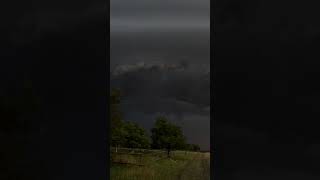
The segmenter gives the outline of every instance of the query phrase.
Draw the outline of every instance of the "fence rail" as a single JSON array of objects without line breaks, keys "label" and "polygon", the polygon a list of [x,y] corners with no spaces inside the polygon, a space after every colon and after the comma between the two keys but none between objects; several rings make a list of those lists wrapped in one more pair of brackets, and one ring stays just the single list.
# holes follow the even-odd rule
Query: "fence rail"
[{"label": "fence rail", "polygon": [[154,154],[152,155],[160,154],[164,154],[168,152],[164,150],[156,150],[142,149],[138,149],[122,148],[113,148],[113,146],[110,150],[111,153],[124,154],[131,154],[133,155],[138,154],[136,155],[140,154],[144,154],[142,155],[149,154]]},{"label": "fence rail", "polygon": [[150,157],[150,155],[157,160],[159,160],[165,157],[167,152],[164,150],[157,150],[141,149],[121,148],[110,147],[111,155],[111,161],[112,163],[121,164],[131,165],[144,166],[147,161],[146,158]]}]

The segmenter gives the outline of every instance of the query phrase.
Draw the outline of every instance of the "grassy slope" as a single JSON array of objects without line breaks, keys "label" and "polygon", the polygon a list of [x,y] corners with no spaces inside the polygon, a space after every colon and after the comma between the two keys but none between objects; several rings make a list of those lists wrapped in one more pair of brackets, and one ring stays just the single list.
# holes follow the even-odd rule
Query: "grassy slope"
[{"label": "grassy slope", "polygon": [[201,153],[176,151],[172,153],[172,159],[168,159],[164,157],[160,157],[155,154],[150,154],[142,156],[144,157],[125,155],[120,158],[139,164],[144,164],[144,166],[137,166],[125,165],[113,164],[111,168],[111,180],[181,180],[208,180],[210,176],[210,153]]}]

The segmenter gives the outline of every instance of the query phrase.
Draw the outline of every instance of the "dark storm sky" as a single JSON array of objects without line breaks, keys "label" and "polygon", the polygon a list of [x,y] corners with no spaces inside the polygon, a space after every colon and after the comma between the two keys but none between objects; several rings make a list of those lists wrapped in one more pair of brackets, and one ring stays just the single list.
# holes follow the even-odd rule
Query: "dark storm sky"
[{"label": "dark storm sky", "polygon": [[[111,80],[112,87],[119,87],[124,91],[123,108],[126,120],[136,121],[148,129],[152,127],[156,116],[160,114],[166,114],[170,120],[181,125],[190,143],[197,143],[204,149],[208,149],[210,142],[210,80],[209,76],[210,68],[210,59],[209,55],[210,47],[210,24],[209,20],[210,8],[210,4],[209,0],[188,0],[184,1],[180,0],[167,1],[155,0],[151,1],[145,0],[139,0],[135,1],[127,0],[114,0],[110,2],[111,16],[110,20],[111,40],[111,60],[110,65],[112,75]],[[170,69],[170,65],[175,67]]]}]

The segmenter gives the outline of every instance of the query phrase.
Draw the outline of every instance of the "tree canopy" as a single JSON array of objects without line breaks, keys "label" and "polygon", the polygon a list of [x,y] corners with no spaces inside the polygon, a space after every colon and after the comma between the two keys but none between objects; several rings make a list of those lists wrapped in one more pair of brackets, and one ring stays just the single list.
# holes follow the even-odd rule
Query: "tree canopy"
[{"label": "tree canopy", "polygon": [[140,148],[146,149],[151,147],[154,149],[166,149],[168,153],[168,156],[170,156],[170,151],[175,150],[182,150],[199,151],[200,149],[198,145],[192,144],[187,144],[186,139],[180,127],[168,121],[167,117],[161,116],[157,118],[153,128],[151,130],[151,139],[147,134],[146,130],[141,127],[136,123],[124,120],[120,109],[121,95],[120,90],[116,89],[112,89],[110,95],[110,107],[111,129],[111,145],[115,147]]},{"label": "tree canopy", "polygon": [[181,129],[181,128],[168,121],[165,117],[161,116],[156,119],[155,125],[153,129],[151,130],[152,134],[151,139],[152,137],[152,147],[156,149],[167,149],[168,153],[168,157],[170,152],[170,151],[176,149],[184,149],[186,144],[186,141]]},{"label": "tree canopy", "polygon": [[146,132],[143,128],[139,127],[138,124],[131,122],[125,121],[123,120],[123,116],[120,110],[121,94],[119,90],[117,89],[112,89],[110,96],[110,103],[111,125],[111,145],[117,147],[119,146],[123,147],[132,148],[149,148],[150,146],[150,140]]},{"label": "tree canopy", "polygon": [[145,148],[150,148],[150,140],[146,132],[143,128],[139,127],[138,124],[131,122],[126,122],[124,126],[124,128],[126,132],[125,141],[126,147],[131,148],[142,148],[147,149]]}]

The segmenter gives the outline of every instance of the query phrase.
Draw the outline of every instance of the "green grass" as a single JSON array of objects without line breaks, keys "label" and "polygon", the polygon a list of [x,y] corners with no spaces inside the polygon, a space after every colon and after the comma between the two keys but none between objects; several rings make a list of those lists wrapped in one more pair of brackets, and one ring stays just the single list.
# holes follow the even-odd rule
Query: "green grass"
[{"label": "green grass", "polygon": [[137,154],[131,155],[129,152],[121,154],[117,153],[113,153],[112,156],[113,160],[119,162],[120,160],[123,164],[116,163],[112,163],[111,170],[111,180],[177,180],[181,179],[186,180],[208,180],[210,176],[210,154],[208,153],[189,152],[179,151],[175,151],[171,153],[171,158],[166,158],[165,152],[158,151],[144,153],[141,155]]}]

